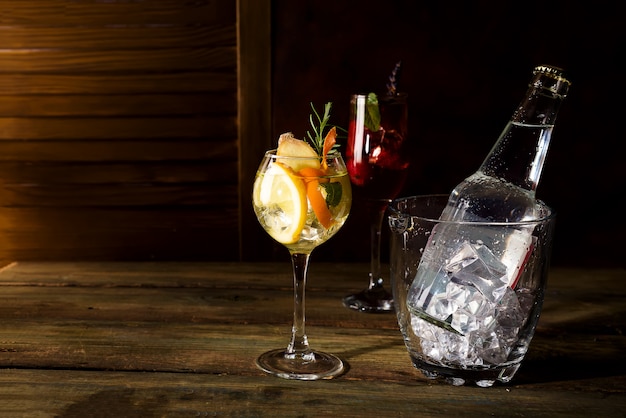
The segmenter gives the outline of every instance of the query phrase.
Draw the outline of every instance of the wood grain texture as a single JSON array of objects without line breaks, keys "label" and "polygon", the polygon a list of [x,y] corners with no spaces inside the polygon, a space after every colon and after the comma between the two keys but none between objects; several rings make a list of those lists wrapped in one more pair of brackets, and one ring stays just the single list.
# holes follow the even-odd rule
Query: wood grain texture
[{"label": "wood grain texture", "polygon": [[[100,95],[96,94],[85,95],[75,94],[51,95],[41,95],[35,101],[27,95],[0,95],[0,115],[5,118],[46,116],[51,117],[77,117],[81,116],[96,117],[114,117],[129,116],[144,117],[148,116],[157,117],[205,116],[232,115],[232,109],[237,109],[237,99],[235,91],[216,91],[208,95],[198,91],[194,93],[189,92],[154,94],[115,94]],[[233,82],[226,82],[226,77],[223,82],[226,87]]]},{"label": "wood grain texture", "polygon": [[278,263],[127,262],[123,263],[45,262],[17,262],[0,269],[0,390],[1,416],[80,416],[98,409],[105,416],[178,416],[201,415],[236,416],[364,416],[371,415],[444,417],[453,416],[533,416],[542,417],[622,416],[626,406],[625,313],[623,281],[625,270],[551,269],[542,317],[524,363],[512,383],[485,389],[472,386],[456,387],[426,379],[412,367],[393,315],[366,315],[343,308],[340,297],[361,287],[368,264],[312,263],[307,287],[307,333],[313,346],[339,355],[350,366],[345,374],[331,381],[291,382],[266,375],[255,367],[254,359],[265,350],[286,345],[289,338],[293,294],[290,264]]},{"label": "wood grain texture", "polygon": [[272,246],[263,244],[268,242],[266,232],[259,226],[252,208],[252,187],[257,170],[265,151],[277,146],[277,138],[272,137],[272,81],[271,52],[272,48],[271,29],[272,13],[271,15],[270,0],[238,0],[238,65],[239,81],[238,90],[239,112],[239,134],[241,145],[239,152],[240,169],[239,173],[240,219],[239,229],[241,245],[239,257],[243,260],[268,260]]},{"label": "wood grain texture", "polygon": [[[82,50],[101,50],[108,49],[112,50],[123,48],[128,50],[142,48],[154,43],[157,38],[162,49],[177,48],[184,44],[188,47],[225,46],[230,47],[236,43],[236,34],[232,29],[232,11],[228,11],[229,16],[220,17],[203,12],[196,17],[207,19],[201,24],[191,25],[156,25],[122,24],[105,26],[99,25],[86,26],[80,25],[52,26],[40,21],[39,24],[22,24],[11,29],[12,36],[0,38],[0,44],[4,48],[57,48],[60,44],[67,48]],[[227,2],[221,2],[226,6],[225,10],[233,6]],[[31,12],[37,6],[31,5]],[[37,17],[42,16],[37,10]],[[117,19],[121,18],[118,11]],[[57,20],[57,16],[50,20]]]},{"label": "wood grain texture", "polygon": [[236,53],[236,46],[190,47],[180,45],[176,48],[164,49],[149,49],[147,44],[139,55],[136,48],[128,49],[111,50],[103,54],[101,50],[90,49],[55,49],[25,50],[11,54],[0,54],[0,64],[5,72],[19,72],[28,74],[46,73],[65,73],[86,72],[120,74],[137,73],[146,74],[167,72],[196,71],[233,71],[233,58]]},{"label": "wood grain texture", "polygon": [[65,26],[85,26],[87,22],[92,26],[114,27],[126,25],[171,25],[200,24],[217,24],[226,20],[231,20],[235,11],[235,3],[230,1],[216,0],[190,1],[167,0],[131,1],[63,0],[27,0],[18,2],[11,2],[3,5],[3,13],[0,17],[0,23],[15,25],[38,25],[53,26],[52,22],[60,20]]},{"label": "wood grain texture", "polygon": [[0,78],[0,88],[7,94],[15,95],[24,94],[35,96],[43,94],[48,95],[72,95],[76,94],[115,95],[156,94],[185,93],[194,94],[201,93],[205,94],[231,92],[237,88],[237,76],[233,69],[233,73],[189,72],[182,74],[155,73],[146,78],[143,74],[120,74],[110,75],[93,73],[65,74],[43,74],[29,75],[15,74],[10,77],[4,76]]},{"label": "wood grain texture", "polygon": [[[168,140],[169,148],[176,148],[178,140],[195,139],[210,142],[232,141],[236,140],[236,116],[193,117],[182,118],[178,117],[136,117],[126,118],[106,117],[48,118],[44,117],[36,118],[0,118],[0,140],[65,141],[78,140],[84,142],[91,140],[117,140],[150,139],[156,142],[160,140]],[[55,145],[62,146],[64,142],[56,142]]]},{"label": "wood grain texture", "polygon": [[[255,80],[248,67],[239,68],[237,0],[177,1],[172,0],[116,1],[25,0],[2,5],[0,16],[0,229],[0,259],[68,259],[146,259],[161,258],[238,259],[241,245],[239,181],[240,171],[240,72],[249,80]],[[256,10],[269,10],[269,2],[260,2]],[[246,94],[247,103],[253,104],[256,99]],[[269,55],[269,46],[256,53]]]},{"label": "wood grain texture", "polygon": [[[13,185],[27,184],[33,186],[38,186],[45,177],[49,186],[62,186],[70,184],[79,186],[103,184],[117,184],[125,182],[131,184],[146,184],[150,183],[174,185],[178,183],[207,183],[221,184],[232,183],[237,180],[228,175],[232,170],[236,169],[237,161],[235,156],[214,162],[208,168],[202,159],[192,161],[190,156],[184,160],[164,160],[125,161],[121,157],[118,161],[110,162],[102,162],[85,160],[67,162],[62,160],[56,161],[35,162],[5,161],[0,166],[0,183],[6,185],[7,190]],[[229,154],[236,151],[233,143],[231,150],[221,149],[224,154]],[[189,144],[189,148],[197,148],[193,145]]]}]

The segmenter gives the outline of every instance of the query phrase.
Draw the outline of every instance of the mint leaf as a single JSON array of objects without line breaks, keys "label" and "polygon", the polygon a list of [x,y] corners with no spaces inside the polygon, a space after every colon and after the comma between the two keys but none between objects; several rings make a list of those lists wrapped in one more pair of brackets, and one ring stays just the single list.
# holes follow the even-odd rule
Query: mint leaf
[{"label": "mint leaf", "polygon": [[342,195],[342,188],[341,183],[337,182],[319,183],[325,189],[326,195],[326,203],[329,207],[338,205],[340,203]]},{"label": "mint leaf", "polygon": [[375,93],[369,93],[367,97],[366,106],[365,125],[370,131],[375,132],[380,129],[380,123],[381,119],[377,97]]}]

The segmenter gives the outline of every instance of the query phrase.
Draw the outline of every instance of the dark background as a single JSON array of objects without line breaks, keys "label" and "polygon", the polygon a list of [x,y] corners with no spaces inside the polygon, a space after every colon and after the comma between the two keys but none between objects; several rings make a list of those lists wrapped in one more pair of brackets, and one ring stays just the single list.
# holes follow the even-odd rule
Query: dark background
[{"label": "dark background", "polygon": [[[625,40],[622,15],[616,2],[605,3],[543,2],[421,2],[410,0],[373,0],[366,2],[326,0],[306,1],[272,0],[273,81],[273,136],[289,130],[303,138],[307,130],[311,102],[320,110],[325,102],[333,102],[332,124],[347,126],[349,96],[353,93],[383,90],[396,61],[403,61],[399,89],[409,94],[410,138],[413,144],[412,171],[402,195],[449,193],[456,184],[477,169],[524,94],[534,66],[546,63],[564,68],[572,86],[559,115],[537,196],[558,211],[552,265],[622,266],[625,225],[622,214],[625,171],[623,167],[624,63]],[[354,207],[347,225],[333,239],[314,250],[314,260],[369,259],[367,223],[358,207]],[[286,257],[284,248],[277,248],[277,254]],[[387,256],[385,230],[383,256]]]}]

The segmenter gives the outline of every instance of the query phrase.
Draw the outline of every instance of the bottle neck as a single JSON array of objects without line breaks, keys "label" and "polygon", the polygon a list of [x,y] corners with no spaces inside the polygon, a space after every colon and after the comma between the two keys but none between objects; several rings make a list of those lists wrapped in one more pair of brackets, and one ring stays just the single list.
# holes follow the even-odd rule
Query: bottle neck
[{"label": "bottle neck", "polygon": [[535,75],[524,98],[501,134],[499,138],[479,169],[480,173],[514,185],[532,193],[536,190],[542,171],[551,139],[554,126],[560,106],[567,93],[569,82],[552,74],[539,73]]}]

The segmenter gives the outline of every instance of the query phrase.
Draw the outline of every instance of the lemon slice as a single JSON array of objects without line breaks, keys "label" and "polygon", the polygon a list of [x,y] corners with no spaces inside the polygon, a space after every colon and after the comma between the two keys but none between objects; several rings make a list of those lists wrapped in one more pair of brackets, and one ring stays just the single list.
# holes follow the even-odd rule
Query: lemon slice
[{"label": "lemon slice", "polygon": [[275,161],[268,169],[263,176],[258,177],[254,185],[253,196],[256,208],[264,208],[267,214],[263,218],[262,224],[271,237],[283,244],[291,244],[298,241],[306,220],[307,206],[306,187],[303,180],[295,175],[291,169]]}]

